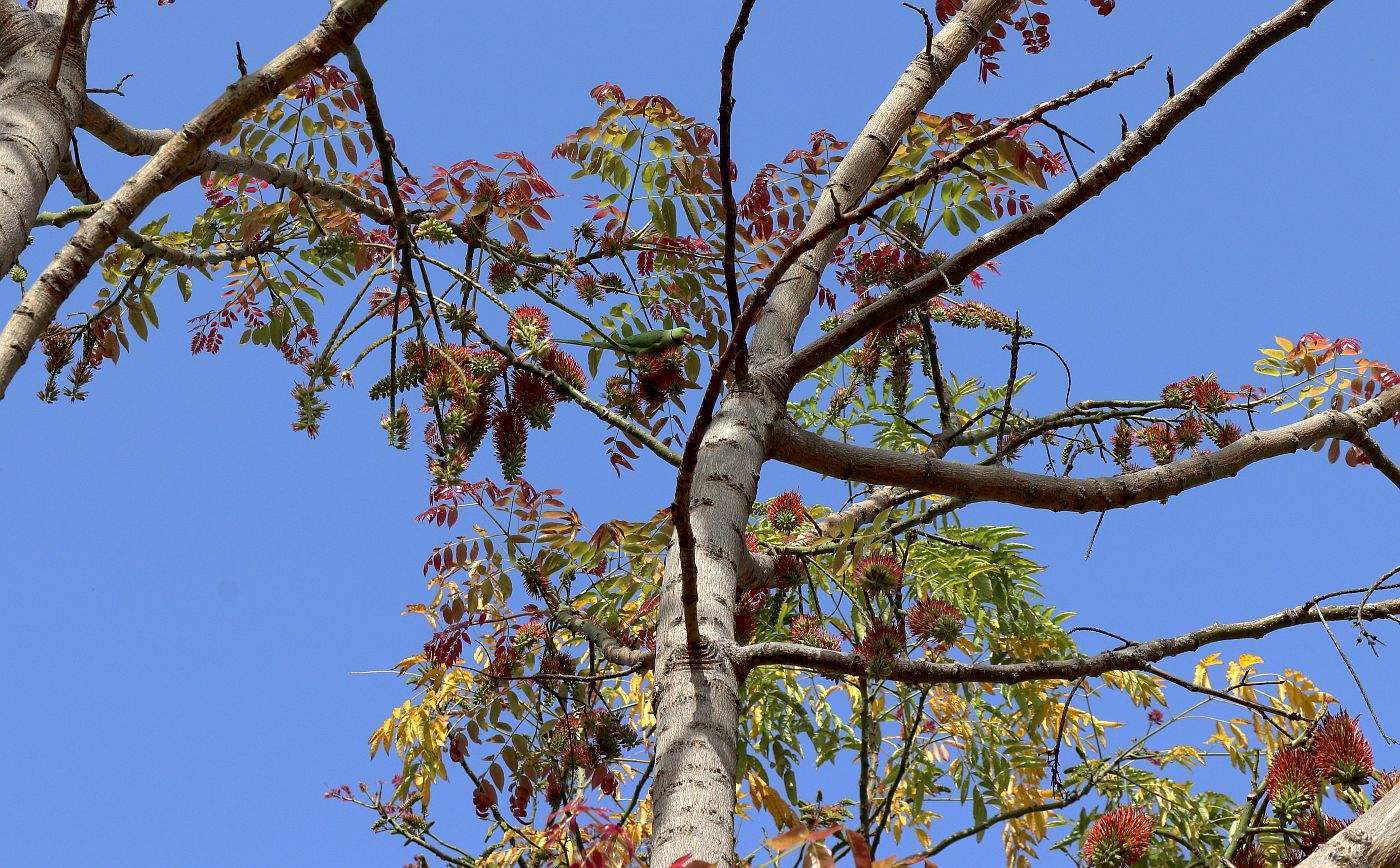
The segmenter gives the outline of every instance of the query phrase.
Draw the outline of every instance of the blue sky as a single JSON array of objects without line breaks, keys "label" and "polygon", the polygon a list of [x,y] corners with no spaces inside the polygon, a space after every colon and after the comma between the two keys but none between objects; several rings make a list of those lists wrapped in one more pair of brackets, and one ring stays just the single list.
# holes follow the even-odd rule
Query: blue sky
[{"label": "blue sky", "polygon": [[[97,379],[85,404],[44,406],[32,398],[43,372],[32,363],[5,402],[0,474],[10,495],[0,506],[7,598],[0,615],[4,796],[0,864],[399,866],[408,858],[395,842],[368,834],[366,815],[320,798],[332,786],[393,773],[367,759],[366,736],[404,695],[392,676],[350,674],[382,669],[416,650],[426,636],[420,622],[396,614],[422,593],[421,562],[442,534],[411,521],[426,497],[420,456],[384,448],[377,407],[350,392],[338,395],[318,441],[290,432],[292,372],[274,355],[232,347],[216,358],[190,358],[183,320],[213,306],[217,288],[206,286],[184,307],[173,294],[158,300],[165,327]],[[1370,357],[1400,363],[1389,148],[1398,123],[1374,95],[1395,93],[1400,76],[1371,4],[1337,2],[1308,30],[1268,54],[1125,179],[1049,234],[1012,253],[980,299],[1020,314],[1073,365],[1075,398],[1148,397],[1186,374],[1216,372],[1227,385],[1252,381],[1256,348],[1309,331],[1361,338]],[[1053,602],[1089,623],[1140,639],[1275,611],[1332,588],[1365,584],[1400,561],[1391,485],[1309,454],[1279,459],[1168,503],[1108,515],[1087,563],[1083,556],[1095,519],[979,504],[963,520],[1024,526]],[[393,0],[362,42],[402,155],[414,167],[520,149],[560,180],[569,172],[547,159],[550,147],[596,114],[587,89],[607,79],[631,93],[664,93],[690,114],[714,116],[720,52],[735,4],[661,2],[464,4],[439,0]],[[916,17],[897,2],[760,0],[737,66],[736,153],[744,179],[821,128],[853,135],[923,39]],[[1285,0],[1125,2],[1104,20],[1083,0],[1055,0],[1052,49],[1032,59],[1009,53],[1000,79],[983,86],[964,68],[931,107],[1003,116],[1154,53],[1149,71],[1063,113],[1057,121],[1102,152],[1118,140],[1118,112],[1139,121],[1165,96],[1164,64],[1182,85]],[[89,76],[94,87],[137,73],[107,106],[138,126],[178,126],[232,80],[234,40],[255,65],[306,32],[325,8],[319,3],[121,0],[118,16],[98,26]],[[535,448],[526,476],[560,486],[593,518],[649,512],[668,498],[649,467],[618,485],[590,421],[576,414]],[[1358,712],[1362,707],[1323,631],[1309,627],[1248,649],[1311,673]],[[1341,635],[1392,733],[1400,733],[1400,700],[1385,690],[1386,665]],[[139,165],[81,137],[83,162],[98,189],[107,192]],[[950,363],[961,372],[1005,376],[995,345],[964,339]],[[1040,398],[1050,405],[1064,389],[1058,362],[1035,356]],[[186,218],[201,200],[187,189],[150,211]],[[44,229],[23,261],[36,274],[59,234]],[[770,466],[763,494],[815,481]],[[565,223],[583,213],[568,201],[551,210]],[[1400,754],[1376,742],[1383,765],[1400,765]],[[1387,426],[1381,442],[1400,453],[1400,436]]]}]

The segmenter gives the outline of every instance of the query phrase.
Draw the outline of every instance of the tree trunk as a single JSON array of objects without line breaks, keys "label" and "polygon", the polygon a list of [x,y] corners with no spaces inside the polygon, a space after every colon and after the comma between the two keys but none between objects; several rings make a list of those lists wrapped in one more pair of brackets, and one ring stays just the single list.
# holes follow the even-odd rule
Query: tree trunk
[{"label": "tree trunk", "polygon": [[27,242],[38,212],[65,156],[86,93],[86,27],[75,24],[69,37],[56,89],[49,88],[48,81],[63,29],[66,4],[63,0],[44,0],[33,13],[13,3],[0,3],[0,228],[0,273],[10,271]]},{"label": "tree trunk", "polygon": [[[789,355],[841,234],[837,231],[800,259],[779,284],[755,327],[751,347],[751,377],[735,385],[723,401],[700,447],[690,505],[696,545],[698,620],[705,646],[693,656],[687,651],[679,559],[674,545],[668,558],[658,615],[654,708],[657,719],[653,805],[652,866],[666,868],[688,857],[731,868],[735,860],[736,745],[739,709],[739,674],[734,664],[735,639],[733,624],[738,566],[747,555],[744,538],[761,471],[792,386],[772,376],[770,369]],[[844,211],[855,205],[877,179],[916,116],[997,19],[1015,0],[971,0],[906,70],[852,144],[820,200],[805,231],[817,232],[835,216],[835,203]]]},{"label": "tree trunk", "polygon": [[1338,865],[1353,868],[1400,868],[1400,787],[1395,787],[1383,798],[1338,834],[1320,847],[1299,864],[1298,868],[1333,868]]}]

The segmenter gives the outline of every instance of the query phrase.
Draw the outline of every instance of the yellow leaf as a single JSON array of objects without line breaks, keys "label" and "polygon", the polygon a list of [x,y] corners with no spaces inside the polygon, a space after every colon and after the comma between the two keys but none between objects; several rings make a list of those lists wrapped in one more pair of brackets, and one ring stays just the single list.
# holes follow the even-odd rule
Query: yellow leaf
[{"label": "yellow leaf", "polygon": [[1247,668],[1264,662],[1263,658],[1253,654],[1248,653],[1240,654],[1239,661],[1240,667]]},{"label": "yellow leaf", "polygon": [[1210,655],[1202,659],[1196,666],[1193,680],[1195,684],[1210,687],[1210,681],[1208,673],[1208,667],[1215,665],[1220,665],[1221,661],[1219,652]]}]

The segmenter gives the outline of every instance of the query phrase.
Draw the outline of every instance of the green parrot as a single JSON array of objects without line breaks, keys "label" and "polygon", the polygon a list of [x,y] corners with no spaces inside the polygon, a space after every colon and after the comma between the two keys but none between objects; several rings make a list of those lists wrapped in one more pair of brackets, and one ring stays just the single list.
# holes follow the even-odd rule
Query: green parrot
[{"label": "green parrot", "polygon": [[669,329],[655,329],[628,336],[613,335],[608,340],[596,342],[556,339],[558,343],[571,344],[593,348],[611,350],[629,355],[649,354],[662,352],[687,341],[692,334],[686,326]]}]

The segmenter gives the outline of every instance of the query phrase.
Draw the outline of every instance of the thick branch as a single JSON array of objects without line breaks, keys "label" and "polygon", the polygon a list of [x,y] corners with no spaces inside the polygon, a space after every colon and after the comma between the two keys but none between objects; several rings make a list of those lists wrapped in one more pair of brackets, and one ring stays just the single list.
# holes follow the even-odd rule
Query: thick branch
[{"label": "thick branch", "polygon": [[786,423],[775,432],[773,458],[830,476],[869,484],[898,486],[975,501],[994,501],[1057,511],[1100,512],[1168,498],[1195,487],[1232,476],[1253,463],[1309,448],[1327,438],[1349,439],[1400,412],[1400,385],[1386,390],[1372,400],[1346,412],[1328,411],[1280,428],[1253,432],[1222,449],[1155,467],[1114,476],[1075,479],[1027,473],[1003,467],[964,464],[924,455],[911,455],[833,441]]},{"label": "thick branch", "polygon": [[[64,2],[45,6],[37,14],[15,6],[0,7],[0,135],[0,174],[5,180],[4,196],[0,196],[0,273],[8,272],[22,253],[43,200],[56,177],[59,162],[65,156],[86,85],[86,41],[70,37],[64,50],[59,47],[61,27],[68,7]],[[47,84],[57,56],[63,56],[56,88]]]},{"label": "thick branch", "polygon": [[1317,849],[1299,864],[1297,868],[1330,868],[1334,866],[1351,866],[1355,868],[1400,868],[1400,787],[1395,787],[1388,794],[1339,833]]},{"label": "thick branch", "polygon": [[[185,175],[189,177],[208,172],[226,176],[244,176],[258,179],[280,189],[285,189],[336,204],[361,214],[382,225],[392,225],[393,217],[391,210],[342,186],[317,178],[297,169],[254,159],[245,155],[233,155],[206,148],[189,162]],[[89,99],[83,105],[79,125],[99,140],[118,152],[132,156],[151,156],[178,134],[172,130],[154,130],[132,127],[98,104]]]},{"label": "thick branch", "polygon": [[372,19],[386,0],[341,0],[311,33],[255,72],[238,80],[188,123],[82,225],[27,292],[0,335],[0,398],[23,364],[40,333],[54,319],[60,307],[96,261],[173,180],[184,175],[210,144],[231,129],[248,110],[269,100],[343,48]]},{"label": "thick branch", "polygon": [[[1186,634],[1141,643],[1087,657],[1010,664],[925,662],[901,658],[893,661],[887,679],[908,684],[995,683],[1010,684],[1047,680],[1066,681],[1117,671],[1144,671],[1157,661],[1193,652],[1207,645],[1242,639],[1256,639],[1297,625],[1356,617],[1357,608],[1350,605],[1320,607],[1311,602],[1251,621],[1208,626]],[[739,648],[736,664],[744,671],[756,666],[776,665],[789,666],[834,675],[867,676],[869,660],[861,655],[790,643],[766,642]],[[1361,615],[1364,620],[1386,619],[1400,613],[1400,598],[1368,604]]]},{"label": "thick branch", "polygon": [[[651,862],[661,866],[696,858],[730,867],[735,861],[733,818],[739,688],[727,652],[733,641],[733,609],[743,536],[774,419],[780,414],[784,398],[767,378],[739,380],[719,412],[714,412],[727,370],[732,370],[752,323],[751,361],[756,370],[789,354],[838,238],[833,234],[802,258],[791,279],[748,298],[720,361],[713,368],[696,416],[715,415],[697,455],[694,492],[689,503],[696,542],[698,621],[707,640],[700,654],[688,653],[679,552],[674,546],[668,558],[658,613],[655,703],[659,721],[655,745],[656,773],[652,789],[654,817]],[[815,228],[857,202],[882,173],[894,151],[926,103],[971,52],[987,29],[1018,0],[969,0],[934,40],[931,52],[917,55],[850,146],[817,205],[808,226]],[[687,720],[708,721],[704,738],[698,738]]]},{"label": "thick branch", "polygon": [[[197,252],[191,252],[151,239],[128,227],[120,233],[121,240],[146,255],[180,267],[192,266],[197,267],[245,259],[272,250],[275,240],[270,234],[249,244]],[[75,162],[65,159],[59,166],[59,175],[70,192],[84,204],[53,216],[47,225],[60,226],[78,219],[84,219],[100,210],[103,203],[101,198],[92,188]],[[41,213],[36,225],[44,224],[45,213]]]},{"label": "thick branch", "polygon": [[583,636],[597,648],[603,656],[613,663],[625,667],[650,668],[654,659],[653,652],[645,650],[628,648],[612,637],[602,625],[584,618],[567,605],[561,602],[549,605],[550,615],[566,628]]},{"label": "thick branch", "polygon": [[981,236],[950,258],[942,267],[891,292],[851,315],[844,322],[779,363],[777,373],[788,389],[802,377],[851,346],[877,328],[916,308],[944,287],[962,282],[975,268],[1044,232],[1101,192],[1149,154],[1178,125],[1247,68],[1265,50],[1306,26],[1333,0],[1298,0],[1280,15],[1254,29],[1196,81],[1167,101],[1142,125],[1082,177],[1029,212]]}]

